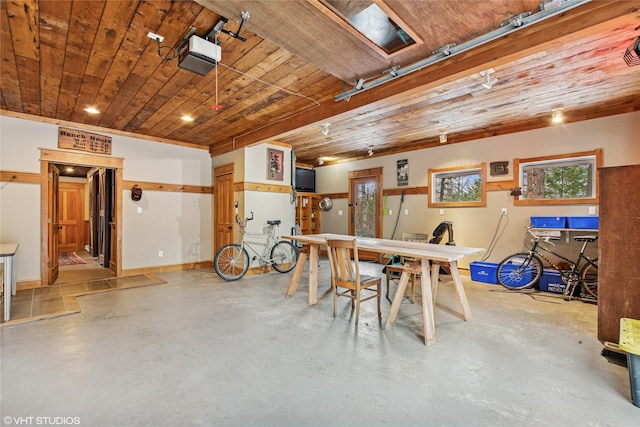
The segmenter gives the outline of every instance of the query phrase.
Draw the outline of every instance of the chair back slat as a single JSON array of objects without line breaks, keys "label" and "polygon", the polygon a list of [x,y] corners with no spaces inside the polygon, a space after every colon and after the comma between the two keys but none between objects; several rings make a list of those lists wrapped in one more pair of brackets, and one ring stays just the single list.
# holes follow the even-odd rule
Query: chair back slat
[{"label": "chair back slat", "polygon": [[332,279],[336,280],[338,286],[353,288],[359,287],[359,270],[357,264],[357,247],[355,239],[351,240],[336,239],[332,240],[328,239],[327,245],[330,264],[332,271]]}]

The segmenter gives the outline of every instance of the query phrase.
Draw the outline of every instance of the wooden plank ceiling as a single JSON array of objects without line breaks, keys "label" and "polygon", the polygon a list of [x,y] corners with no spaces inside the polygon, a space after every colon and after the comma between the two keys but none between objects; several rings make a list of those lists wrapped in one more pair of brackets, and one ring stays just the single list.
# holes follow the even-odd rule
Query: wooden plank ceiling
[{"label": "wooden plank ceiling", "polygon": [[[326,5],[360,7],[363,2],[306,0],[290,1],[226,0],[74,1],[0,0],[1,55],[0,108],[5,115],[32,116],[94,130],[124,132],[160,141],[209,149],[214,156],[265,140],[291,144],[299,162],[316,165],[321,157],[328,162],[365,158],[370,147],[379,155],[438,146],[440,133],[447,132],[447,144],[549,126],[552,108],[562,107],[566,123],[640,110],[640,67],[628,67],[622,59],[625,51],[640,34],[640,1],[592,1],[379,86],[339,101],[335,98],[361,78],[365,83],[377,79],[393,66],[401,69],[429,57],[444,45],[460,45],[488,33],[518,14],[540,11],[539,0],[443,1],[412,1],[374,0],[377,5],[409,32],[417,42],[396,54],[383,54],[329,12]],[[181,68],[171,56],[192,27],[198,36],[205,37],[222,16],[229,18],[225,30],[237,31],[242,11],[251,13],[240,33],[245,42],[221,32],[218,36],[222,50],[221,64],[204,77]],[[490,89],[484,89],[482,72],[491,68],[497,80]],[[165,38],[160,44],[146,36],[150,31]],[[92,116],[83,110],[91,105],[101,112]],[[193,123],[180,120],[183,114],[193,117]],[[328,122],[329,135],[321,133]]]}]

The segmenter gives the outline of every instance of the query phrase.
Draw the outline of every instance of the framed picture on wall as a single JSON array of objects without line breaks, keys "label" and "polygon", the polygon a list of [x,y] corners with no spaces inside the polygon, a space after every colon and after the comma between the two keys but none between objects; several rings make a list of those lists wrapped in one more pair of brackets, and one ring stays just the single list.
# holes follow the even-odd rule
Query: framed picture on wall
[{"label": "framed picture on wall", "polygon": [[278,150],[270,148],[267,148],[267,179],[279,181],[283,181],[283,157],[284,153],[282,150]]},{"label": "framed picture on wall", "polygon": [[491,162],[490,165],[490,175],[493,176],[500,175],[504,175],[508,174],[508,161],[499,161],[497,162]]},{"label": "framed picture on wall", "polygon": [[406,159],[402,160],[398,160],[397,163],[397,185],[400,186],[404,186],[408,185],[408,161],[409,160]]}]

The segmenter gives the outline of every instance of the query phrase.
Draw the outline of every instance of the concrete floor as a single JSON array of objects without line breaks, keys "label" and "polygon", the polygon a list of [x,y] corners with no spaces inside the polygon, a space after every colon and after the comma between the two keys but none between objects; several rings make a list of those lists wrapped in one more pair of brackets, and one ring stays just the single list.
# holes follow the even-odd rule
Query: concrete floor
[{"label": "concrete floor", "polygon": [[[452,286],[441,283],[436,311],[437,343],[431,347],[423,346],[420,306],[405,299],[393,329],[385,333],[378,324],[374,302],[363,303],[359,326],[354,326],[348,301],[342,300],[336,319],[332,317],[332,297],[325,284],[320,291],[320,302],[314,307],[307,306],[306,272],[296,295],[288,300],[284,296],[290,275],[278,273],[249,277],[238,282],[222,282],[210,269],[158,274],[167,284],[79,297],[82,313],[1,328],[1,412],[3,425],[15,425],[23,417],[78,417],[66,420],[84,426],[541,426],[640,426],[640,409],[631,403],[627,368],[609,363],[600,353],[602,347],[596,338],[596,306],[576,301],[503,292],[501,287],[467,281],[466,287],[472,310],[472,320],[463,322]],[[328,283],[328,265],[323,261],[320,268],[321,283]],[[387,316],[390,303],[383,303],[383,323]],[[365,272],[380,271],[382,266],[372,265]]]}]

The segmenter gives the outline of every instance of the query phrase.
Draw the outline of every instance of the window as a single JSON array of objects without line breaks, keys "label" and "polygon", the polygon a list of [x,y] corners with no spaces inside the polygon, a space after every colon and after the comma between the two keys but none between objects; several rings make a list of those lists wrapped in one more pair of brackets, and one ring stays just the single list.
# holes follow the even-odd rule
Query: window
[{"label": "window", "polygon": [[486,182],[485,163],[464,167],[450,168],[444,169],[429,169],[429,207],[445,206],[452,207],[458,206],[461,207],[486,206],[486,195],[485,180]]},{"label": "window", "polygon": [[576,153],[555,156],[524,159],[515,159],[514,164],[515,168],[518,172],[519,185],[522,189],[522,195],[515,199],[516,204],[569,204],[582,202],[592,203],[598,200],[597,185],[597,168],[601,166],[601,149],[588,152]]}]

